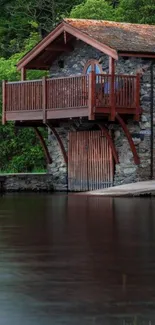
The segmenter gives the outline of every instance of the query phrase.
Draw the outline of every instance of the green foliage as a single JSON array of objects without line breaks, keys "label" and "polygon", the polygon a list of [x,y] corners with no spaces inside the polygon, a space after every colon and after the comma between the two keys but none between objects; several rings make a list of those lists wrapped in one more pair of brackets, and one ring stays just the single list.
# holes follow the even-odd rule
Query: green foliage
[{"label": "green foliage", "polygon": [[[32,33],[30,38],[27,40],[25,42],[23,51],[22,51],[18,53],[14,54],[8,58],[0,57],[0,79],[3,80],[13,81],[20,80],[20,73],[18,72],[17,71],[16,65],[19,60],[39,41],[39,35],[36,33]],[[41,72],[37,71],[29,71],[28,74],[27,78],[29,79],[33,79],[41,77],[44,74]]]},{"label": "green foliage", "polygon": [[[15,129],[14,124],[12,123],[8,123],[4,126],[0,125],[0,170],[2,171],[23,172],[27,172],[36,169],[46,168],[46,164],[44,155],[41,147],[39,142],[36,138],[33,128],[25,128]],[[26,40],[24,49],[21,53],[13,54],[10,58],[6,59],[2,57],[0,59],[0,78],[5,79],[11,81],[20,79],[20,74],[17,72],[16,65],[20,58],[37,43],[39,39],[38,34],[32,33],[30,39]],[[34,79],[39,78],[45,73],[38,71],[31,71],[27,74],[29,79]],[[47,139],[47,133],[44,130],[44,135]]]},{"label": "green foliage", "polygon": [[79,18],[94,19],[113,20],[114,18],[114,8],[105,0],[86,0],[86,1],[72,9],[71,14],[70,13],[71,18]]},{"label": "green foliage", "polygon": [[[43,151],[33,129],[34,128],[15,128],[13,123],[8,123],[4,126],[0,126],[0,153],[1,157],[0,162],[0,170],[3,171],[11,170],[13,172],[30,172],[36,169],[46,169],[46,163]],[[41,130],[45,138],[47,138],[47,132]]]},{"label": "green foliage", "polygon": [[94,19],[113,20],[125,22],[138,23],[142,23],[155,24],[155,0],[86,0],[79,5],[73,8],[70,15],[73,18],[81,18]]},{"label": "green foliage", "polygon": [[82,2],[82,0],[18,0],[0,0],[0,6],[1,10],[0,15],[0,37],[1,43],[0,52],[0,56],[10,57],[14,53],[22,51],[23,47],[23,42],[30,37],[31,33],[37,32],[41,37],[45,36],[64,16],[68,16],[70,11],[74,5],[76,5]]},{"label": "green foliage", "polygon": [[127,0],[129,1],[124,0],[120,0],[119,6],[117,8],[115,12],[115,17],[117,21],[122,21],[134,23],[140,23],[147,24],[145,23],[151,24],[155,24],[155,1],[153,0]]}]

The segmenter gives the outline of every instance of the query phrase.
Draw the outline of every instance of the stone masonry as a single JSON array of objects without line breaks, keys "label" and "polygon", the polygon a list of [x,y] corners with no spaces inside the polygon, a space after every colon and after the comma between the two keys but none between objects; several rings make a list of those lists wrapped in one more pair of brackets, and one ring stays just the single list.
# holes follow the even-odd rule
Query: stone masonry
[{"label": "stone masonry", "polygon": [[[138,154],[140,158],[141,163],[139,166],[135,165],[128,141],[121,128],[118,123],[113,123],[113,124],[106,122],[106,125],[113,130],[114,141],[119,157],[119,164],[115,166],[115,171],[114,184],[117,185],[150,179],[151,145],[151,80],[150,69],[151,61],[145,59],[135,58],[120,58],[116,63],[116,73],[123,74],[135,74],[145,67],[145,71],[141,78],[141,106],[143,110],[140,123],[135,122],[130,118],[126,123],[137,149]],[[50,76],[54,78],[55,77],[77,75],[82,74],[86,62],[91,59],[98,59],[103,68],[103,72],[108,73],[109,67],[109,58],[99,51],[81,41],[76,41],[74,51],[68,54],[61,55],[53,64],[50,70]],[[53,176],[55,181],[61,186],[61,183],[64,188],[67,186],[67,169],[58,145],[54,137],[49,130],[49,149],[53,159],[53,163],[49,167],[49,171]],[[66,149],[68,148],[68,132],[78,130],[80,129],[77,121],[76,126],[74,120],[74,125],[67,123],[61,125],[57,130],[61,137]],[[85,124],[82,128],[87,130],[92,127],[92,123],[88,121],[85,129]],[[60,69],[59,64],[60,59],[64,63],[64,67]],[[154,69],[154,94],[155,92],[155,67]],[[155,128],[155,108],[154,110],[154,130]],[[155,157],[155,141],[154,143],[154,159]]]}]

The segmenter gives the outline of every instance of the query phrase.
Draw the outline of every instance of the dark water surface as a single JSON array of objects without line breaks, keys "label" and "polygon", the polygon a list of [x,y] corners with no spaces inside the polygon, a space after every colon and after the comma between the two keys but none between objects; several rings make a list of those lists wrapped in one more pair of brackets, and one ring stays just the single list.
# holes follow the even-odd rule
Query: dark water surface
[{"label": "dark water surface", "polygon": [[65,195],[19,194],[21,195],[8,195],[0,198],[0,325],[89,325],[138,325],[155,325],[155,199],[143,198],[123,198],[119,199]]}]

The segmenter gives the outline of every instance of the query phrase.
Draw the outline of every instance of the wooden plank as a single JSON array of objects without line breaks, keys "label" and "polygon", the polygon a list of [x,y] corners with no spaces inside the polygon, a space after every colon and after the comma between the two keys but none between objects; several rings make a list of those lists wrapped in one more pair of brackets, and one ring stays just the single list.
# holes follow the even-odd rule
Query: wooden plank
[{"label": "wooden plank", "polygon": [[23,67],[21,70],[21,81],[27,80],[26,79],[26,69]]},{"label": "wooden plank", "polygon": [[54,52],[52,51],[69,52],[73,51],[74,47],[70,45],[66,44],[68,45],[65,45],[61,44],[63,45],[57,44],[58,45],[54,44],[52,45],[51,45],[45,48],[45,51]]},{"label": "wooden plank", "polygon": [[[43,115],[42,110],[28,111],[29,110],[21,111],[23,110],[19,111],[7,111],[6,114],[6,121],[22,121],[20,120],[27,121],[36,120],[40,121],[43,120]],[[47,110],[47,120],[52,119],[62,119],[76,117],[87,117],[88,115],[88,109],[86,108],[76,110],[72,109],[56,110],[58,111]]]},{"label": "wooden plank", "polygon": [[155,53],[151,53],[137,52],[119,52],[118,55],[120,56],[124,56],[125,58],[125,56],[129,57],[148,58],[155,58]]}]

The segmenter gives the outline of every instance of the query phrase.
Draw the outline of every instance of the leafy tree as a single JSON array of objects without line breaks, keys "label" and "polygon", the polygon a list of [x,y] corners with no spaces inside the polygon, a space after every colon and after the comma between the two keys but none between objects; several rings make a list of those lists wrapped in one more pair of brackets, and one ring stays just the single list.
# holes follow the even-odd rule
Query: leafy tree
[{"label": "leafy tree", "polygon": [[153,0],[127,0],[129,1],[124,0],[120,0],[119,6],[117,8],[115,12],[115,17],[117,21],[121,21],[135,23],[140,23],[147,24],[145,23],[151,24],[155,24],[155,1]]},{"label": "leafy tree", "polygon": [[60,0],[0,0],[1,11],[0,14],[0,38],[1,42],[0,53],[1,56],[9,57],[14,53],[21,51],[23,48],[23,44],[24,40],[28,38],[33,31],[39,33],[40,37],[44,37],[64,16],[68,16],[70,11],[74,5],[76,5],[82,2],[82,0],[64,0],[63,2]]},{"label": "leafy tree", "polygon": [[114,8],[105,0],[87,0],[84,2],[72,9],[71,14],[70,13],[71,18],[79,18],[94,19],[113,20],[114,18]]},{"label": "leafy tree", "polygon": [[119,5],[119,1],[121,0],[106,0],[114,9]]},{"label": "leafy tree", "polygon": [[81,18],[94,19],[113,20],[125,22],[138,23],[142,23],[155,24],[155,0],[86,0],[79,5],[72,9],[70,16],[73,18]]}]

